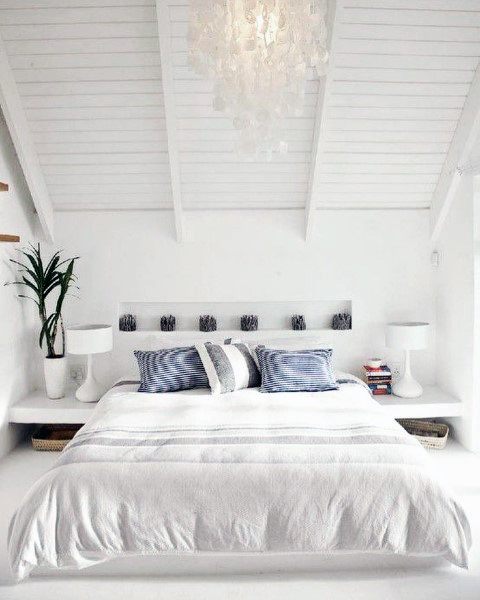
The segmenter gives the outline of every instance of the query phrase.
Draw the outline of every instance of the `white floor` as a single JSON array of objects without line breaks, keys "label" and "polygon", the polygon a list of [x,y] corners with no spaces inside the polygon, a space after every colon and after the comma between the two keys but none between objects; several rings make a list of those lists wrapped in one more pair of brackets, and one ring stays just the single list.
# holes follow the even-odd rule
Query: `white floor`
[{"label": "white floor", "polygon": [[290,600],[378,600],[480,600],[480,458],[465,451],[452,441],[446,450],[429,452],[435,462],[447,475],[451,485],[466,509],[471,522],[474,542],[470,557],[470,571],[446,567],[426,570],[420,569],[372,570],[314,574],[294,574],[288,573],[248,576],[196,577],[157,577],[102,578],[98,577],[58,578],[51,577],[33,578],[19,585],[11,585],[6,551],[6,539],[9,520],[20,500],[31,484],[53,464],[56,454],[35,452],[26,446],[20,447],[0,463],[0,600],[61,600],[106,599],[151,600],[227,600],[261,599]]}]

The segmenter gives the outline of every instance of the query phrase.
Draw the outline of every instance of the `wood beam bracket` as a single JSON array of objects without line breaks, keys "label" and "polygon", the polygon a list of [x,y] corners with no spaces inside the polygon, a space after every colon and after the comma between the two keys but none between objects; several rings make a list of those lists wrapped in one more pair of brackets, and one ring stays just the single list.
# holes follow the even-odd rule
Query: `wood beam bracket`
[{"label": "wood beam bracket", "polygon": [[463,166],[469,163],[471,153],[480,135],[480,63],[476,70],[466,99],[436,187],[432,198],[431,211],[431,241],[433,245],[438,240],[453,202],[462,177],[468,170]]},{"label": "wood beam bracket", "polygon": [[327,69],[327,73],[320,83],[319,95],[317,100],[317,104],[311,166],[308,187],[307,199],[305,209],[305,241],[309,240],[313,231],[317,204],[317,195],[316,191],[320,172],[320,166],[323,156],[322,156],[326,140],[325,132],[326,128],[327,112],[327,106],[332,87],[333,73],[334,70],[333,59],[338,28],[338,15],[341,9],[339,5],[340,1],[329,0],[328,5],[327,23],[329,34],[329,63]]},{"label": "wood beam bracket", "polygon": [[21,166],[45,237],[48,242],[52,242],[54,229],[53,208],[28,123],[15,80],[9,64],[8,58],[3,41],[0,36],[0,105]]},{"label": "wood beam bracket", "polygon": [[182,206],[180,160],[179,156],[174,83],[171,40],[170,4],[169,0],[156,0],[156,7],[157,23],[159,39],[165,116],[172,196],[175,228],[177,241],[180,242],[184,240],[184,222]]}]

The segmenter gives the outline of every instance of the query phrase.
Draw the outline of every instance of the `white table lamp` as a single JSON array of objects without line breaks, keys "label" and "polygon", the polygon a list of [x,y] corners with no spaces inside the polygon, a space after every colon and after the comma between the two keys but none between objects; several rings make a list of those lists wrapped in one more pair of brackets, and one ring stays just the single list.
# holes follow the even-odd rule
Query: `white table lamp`
[{"label": "white table lamp", "polygon": [[103,388],[96,380],[93,374],[93,369],[92,354],[104,353],[113,349],[113,334],[111,325],[97,324],[93,325],[85,325],[70,327],[67,330],[67,351],[71,354],[84,354],[88,355],[87,368],[87,373],[85,381],[76,391],[76,399],[83,402],[94,402],[99,400],[103,392]]},{"label": "white table lamp", "polygon": [[410,362],[410,351],[420,349],[426,348],[428,344],[428,332],[429,324],[422,322],[395,322],[387,325],[386,332],[386,346],[395,349],[401,349],[405,351],[405,358],[404,371],[402,377],[392,386],[392,390],[395,395],[405,398],[415,398],[421,396],[423,392],[423,388],[414,378],[411,373]]}]

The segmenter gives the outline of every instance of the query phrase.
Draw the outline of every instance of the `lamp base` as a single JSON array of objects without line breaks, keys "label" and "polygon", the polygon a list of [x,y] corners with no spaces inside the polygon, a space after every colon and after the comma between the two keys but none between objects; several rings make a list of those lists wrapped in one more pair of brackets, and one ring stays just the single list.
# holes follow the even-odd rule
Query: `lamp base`
[{"label": "lamp base", "polygon": [[416,398],[421,396],[423,392],[423,388],[413,377],[409,376],[404,376],[398,381],[392,385],[392,391],[394,395],[404,398]]},{"label": "lamp base", "polygon": [[92,355],[88,355],[87,368],[87,375],[85,381],[76,391],[75,396],[78,401],[85,402],[96,402],[100,399],[104,392],[103,386],[98,383],[93,374]]},{"label": "lamp base", "polygon": [[75,395],[76,399],[82,402],[96,402],[100,399],[103,394],[103,389],[97,381],[92,377],[84,382],[76,391]]},{"label": "lamp base", "polygon": [[410,352],[407,348],[405,351],[405,356],[404,373],[400,379],[392,385],[392,391],[394,395],[404,398],[416,398],[422,395],[423,391],[422,387],[413,377],[411,373],[410,362]]}]

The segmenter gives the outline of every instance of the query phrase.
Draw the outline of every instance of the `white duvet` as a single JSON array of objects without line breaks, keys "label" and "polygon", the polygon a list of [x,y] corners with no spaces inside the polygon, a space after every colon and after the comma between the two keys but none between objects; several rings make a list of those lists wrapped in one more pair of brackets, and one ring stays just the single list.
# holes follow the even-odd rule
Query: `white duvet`
[{"label": "white duvet", "polygon": [[9,535],[9,553],[14,577],[22,580],[37,566],[57,568],[81,568],[122,555],[159,555],[169,553],[314,553],[365,552],[410,555],[439,555],[461,567],[466,567],[471,535],[464,511],[433,476],[425,450],[386,414],[362,386],[350,383],[333,392],[261,394],[254,388],[214,397],[206,390],[160,394],[136,393],[136,385],[121,385],[110,390],[99,403],[92,416],[60,456],[57,464],[34,485],[12,519]]}]

